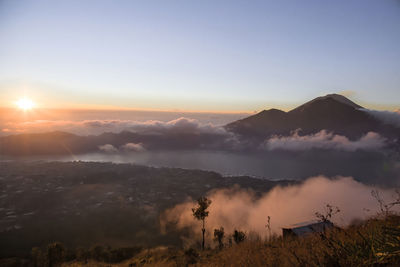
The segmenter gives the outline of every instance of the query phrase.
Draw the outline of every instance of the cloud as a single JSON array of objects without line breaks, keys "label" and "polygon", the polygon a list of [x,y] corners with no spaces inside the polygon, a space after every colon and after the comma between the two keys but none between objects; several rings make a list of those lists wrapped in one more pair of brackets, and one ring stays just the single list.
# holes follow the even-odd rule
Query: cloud
[{"label": "cloud", "polygon": [[[177,149],[233,149],[238,141],[234,138],[234,134],[227,131],[222,127],[214,125],[210,123],[201,123],[197,120],[188,118],[181,117],[167,122],[152,120],[142,122],[127,120],[95,120],[73,121],[52,121],[42,120],[12,124],[8,123],[5,128],[9,130],[3,133],[10,135],[17,133],[42,133],[58,131],[67,132],[82,136],[88,140],[85,144],[85,149],[81,146],[78,150],[86,152],[94,152],[100,148],[97,147],[107,144],[113,145],[115,149],[108,149],[105,147],[100,150],[104,152],[133,151],[154,150]],[[81,139],[75,142],[83,142]]]},{"label": "cloud", "polygon": [[378,134],[373,132],[370,132],[363,136],[359,140],[353,141],[349,140],[346,136],[336,135],[325,130],[321,130],[320,132],[314,134],[301,136],[299,135],[299,131],[295,131],[291,136],[274,136],[268,139],[262,144],[262,148],[270,151],[277,150],[300,151],[314,149],[332,149],[346,151],[369,150],[375,150],[383,148],[385,145],[385,139]]},{"label": "cloud", "polygon": [[98,147],[100,151],[108,153],[117,153],[118,151],[119,150],[112,145],[110,144],[104,144],[106,145],[102,145]]},{"label": "cloud", "polygon": [[[372,197],[371,191],[377,188],[365,185],[354,180],[350,177],[339,177],[332,179],[320,176],[311,178],[298,185],[293,185],[284,187],[278,186],[258,198],[253,192],[237,187],[215,190],[208,193],[207,197],[212,200],[209,216],[205,222],[209,239],[213,229],[223,226],[228,234],[232,233],[234,229],[240,229],[248,232],[255,232],[262,236],[267,234],[266,224],[268,215],[271,217],[271,229],[273,233],[280,234],[282,227],[287,227],[297,223],[315,220],[315,212],[324,212],[327,204],[339,207],[340,213],[334,216],[332,221],[342,227],[349,225],[354,219],[365,219],[378,213],[379,207],[377,200]],[[190,228],[193,234],[198,234],[201,226],[199,222],[193,219],[191,208],[195,207],[195,202],[190,199],[166,211],[161,218],[161,224],[162,228],[172,224],[179,229]],[[396,194],[394,190],[378,189],[383,199],[387,202],[393,201]]]},{"label": "cloud", "polygon": [[142,144],[140,143],[128,143],[120,147],[123,151],[130,152],[139,152],[146,151],[146,150]]},{"label": "cloud", "polygon": [[[66,141],[70,146],[74,148],[75,153],[84,153],[95,152],[99,150],[110,153],[115,153],[121,151],[168,150],[212,149],[221,150],[229,150],[239,148],[238,141],[234,134],[227,131],[222,127],[214,125],[210,123],[201,123],[197,120],[188,118],[181,117],[167,122],[151,120],[142,122],[127,120],[95,120],[73,121],[55,121],[41,120],[19,123],[8,123],[3,131],[3,135],[10,136],[16,133],[51,133],[57,131],[72,133],[79,136],[71,137]],[[9,151],[20,151],[12,144],[10,144]],[[114,145],[114,149],[103,147],[104,144]],[[28,152],[35,154],[35,149]],[[9,139],[4,139],[6,143]]]},{"label": "cloud", "polygon": [[204,124],[200,124],[197,120],[188,118],[181,117],[177,119],[166,122],[156,121],[150,121],[138,123],[136,122],[129,125],[126,129],[130,131],[142,133],[154,133],[154,134],[170,132],[183,133],[201,134],[205,133],[212,134],[226,134],[226,131],[221,127],[217,127],[209,123]]},{"label": "cloud", "polygon": [[128,152],[140,152],[147,151],[141,143],[127,143],[124,145],[120,146],[119,150],[118,148],[117,148],[111,144],[107,144],[99,146],[98,147],[100,151],[107,153],[117,153],[121,151]]},{"label": "cloud", "polygon": [[[315,134],[302,136],[297,132],[290,136],[273,136],[262,143],[241,139],[233,133],[226,130],[222,127],[207,123],[201,123],[197,120],[181,117],[167,122],[154,120],[143,121],[123,120],[109,120],[57,121],[40,120],[18,123],[7,123],[3,129],[3,135],[10,135],[20,133],[63,131],[83,136],[97,135],[95,146],[89,152],[96,150],[99,145],[110,144],[114,146],[116,150],[125,151],[136,151],[165,149],[209,149],[233,151],[256,150],[260,148],[267,151],[283,150],[290,151],[299,151],[313,149],[332,149],[345,151],[368,150],[375,150],[381,148],[385,145],[385,139],[378,134],[371,132],[356,141],[350,140],[344,136],[333,134],[323,130]],[[100,135],[104,133],[119,133],[124,132],[134,133],[118,136],[104,135],[104,139]],[[123,146],[129,143],[135,144]]]},{"label": "cloud", "polygon": [[400,128],[400,110],[397,110],[393,112],[389,111],[382,111],[366,109],[363,109],[363,110],[376,118],[386,124],[389,124]]},{"label": "cloud", "polygon": [[7,133],[23,133],[41,132],[64,131],[80,135],[97,135],[106,132],[118,133],[124,131],[129,131],[137,133],[146,134],[184,133],[201,134],[227,134],[223,127],[216,126],[210,123],[200,123],[198,120],[182,117],[166,122],[155,120],[142,121],[124,120],[90,120],[76,121],[54,120],[38,120],[22,122],[8,122],[2,126],[3,130],[6,129]]}]

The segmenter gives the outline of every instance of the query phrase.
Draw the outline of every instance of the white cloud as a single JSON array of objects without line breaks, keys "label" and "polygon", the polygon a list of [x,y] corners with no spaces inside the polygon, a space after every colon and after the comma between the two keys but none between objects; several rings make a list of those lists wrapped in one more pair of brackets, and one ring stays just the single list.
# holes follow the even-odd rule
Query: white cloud
[{"label": "white cloud", "polygon": [[112,145],[110,144],[107,144],[99,146],[99,150],[103,152],[110,153],[117,153],[118,151],[119,150]]},{"label": "white cloud", "polygon": [[120,147],[123,151],[130,152],[130,151],[133,152],[141,152],[146,151],[146,150],[142,144],[140,143],[128,143]]},{"label": "white cloud", "polygon": [[208,134],[218,134],[220,135],[227,134],[223,127],[217,126],[210,123],[200,123],[198,120],[182,117],[166,122],[154,120],[143,121],[123,120],[89,120],[77,121],[55,120],[38,120],[22,122],[8,122],[0,127],[8,134],[17,133],[47,132],[56,131],[64,131],[80,135],[97,135],[106,132],[118,133],[122,131],[128,131],[146,134],[179,133]]},{"label": "white cloud", "polygon": [[400,110],[397,110],[393,112],[389,111],[382,111],[366,109],[363,109],[363,110],[381,121],[386,124],[390,124],[392,125],[400,128]]},{"label": "white cloud", "polygon": [[[266,225],[268,216],[270,216],[272,232],[280,235],[282,227],[286,227],[297,223],[316,220],[315,212],[324,212],[327,204],[337,206],[341,212],[334,216],[332,221],[340,226],[346,226],[356,219],[365,219],[376,214],[380,211],[378,201],[371,196],[371,191],[377,189],[358,182],[349,177],[339,177],[332,179],[320,176],[311,178],[300,184],[283,187],[278,186],[258,198],[250,191],[239,188],[220,189],[209,192],[207,196],[212,202],[209,209],[210,213],[206,221],[207,232],[211,233],[214,229],[223,226],[228,234],[235,229],[240,229],[247,232],[254,231],[264,237],[267,233]],[[200,225],[198,221],[194,220],[191,210],[195,205],[194,200],[189,200],[166,211],[161,218],[162,227],[169,223],[175,223],[177,228],[191,228],[194,234],[199,233]],[[394,200],[397,192],[387,189],[378,189],[380,194],[387,203]],[[396,207],[394,210],[399,211]]]},{"label": "white cloud", "polygon": [[268,139],[262,144],[262,148],[268,150],[281,150],[298,151],[314,149],[332,149],[345,151],[368,150],[376,150],[385,147],[385,139],[378,134],[373,132],[370,132],[363,136],[359,140],[351,141],[346,136],[337,135],[323,130],[317,133],[309,135],[300,136],[298,131],[294,132],[291,136],[274,136]]}]

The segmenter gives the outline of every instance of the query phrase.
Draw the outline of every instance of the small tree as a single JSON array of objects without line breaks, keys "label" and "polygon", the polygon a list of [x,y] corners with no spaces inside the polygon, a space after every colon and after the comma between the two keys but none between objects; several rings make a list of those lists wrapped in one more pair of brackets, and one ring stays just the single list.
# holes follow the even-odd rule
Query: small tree
[{"label": "small tree", "polygon": [[218,242],[219,249],[222,249],[224,245],[223,242],[223,241],[225,234],[224,229],[222,226],[218,229],[214,229],[214,241],[217,242]]},{"label": "small tree", "polygon": [[391,213],[391,209],[395,206],[400,205],[400,191],[398,190],[395,191],[397,195],[395,199],[391,202],[389,203],[385,202],[383,198],[380,194],[378,190],[374,189],[376,190],[372,190],[371,193],[372,197],[376,199],[379,205],[380,209],[381,215],[386,216],[387,216]]},{"label": "small tree", "polygon": [[192,209],[193,215],[197,220],[202,221],[202,250],[204,250],[205,244],[205,218],[208,217],[209,213],[207,210],[211,203],[211,200],[210,200],[205,197],[200,197],[197,201],[197,206],[193,208]]},{"label": "small tree", "polygon": [[236,244],[238,244],[242,242],[246,239],[246,234],[242,231],[238,230],[234,230],[234,234],[232,236]]},{"label": "small tree", "polygon": [[340,212],[340,209],[337,207],[333,206],[329,204],[327,204],[325,210],[325,214],[318,212],[315,213],[315,216],[322,222],[330,222],[330,221],[333,216],[334,215]]},{"label": "small tree", "polygon": [[271,220],[270,222],[271,217],[269,216],[267,216],[267,224],[264,226],[267,228],[268,232],[268,238],[271,238]]}]

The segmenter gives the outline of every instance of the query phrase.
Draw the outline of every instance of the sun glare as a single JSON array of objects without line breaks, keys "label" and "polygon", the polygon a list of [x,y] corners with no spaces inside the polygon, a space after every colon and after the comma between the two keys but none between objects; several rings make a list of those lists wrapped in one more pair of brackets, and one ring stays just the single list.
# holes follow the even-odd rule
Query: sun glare
[{"label": "sun glare", "polygon": [[23,98],[19,99],[16,103],[17,107],[20,109],[25,110],[23,111],[32,110],[30,109],[34,108],[35,104],[33,101],[27,98]]}]

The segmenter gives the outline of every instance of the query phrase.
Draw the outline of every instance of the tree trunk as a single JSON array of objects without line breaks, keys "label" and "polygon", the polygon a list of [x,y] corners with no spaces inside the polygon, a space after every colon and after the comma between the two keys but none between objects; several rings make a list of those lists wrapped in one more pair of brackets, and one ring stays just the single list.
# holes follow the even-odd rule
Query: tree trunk
[{"label": "tree trunk", "polygon": [[204,250],[205,244],[205,221],[203,218],[202,236],[202,250]]}]

